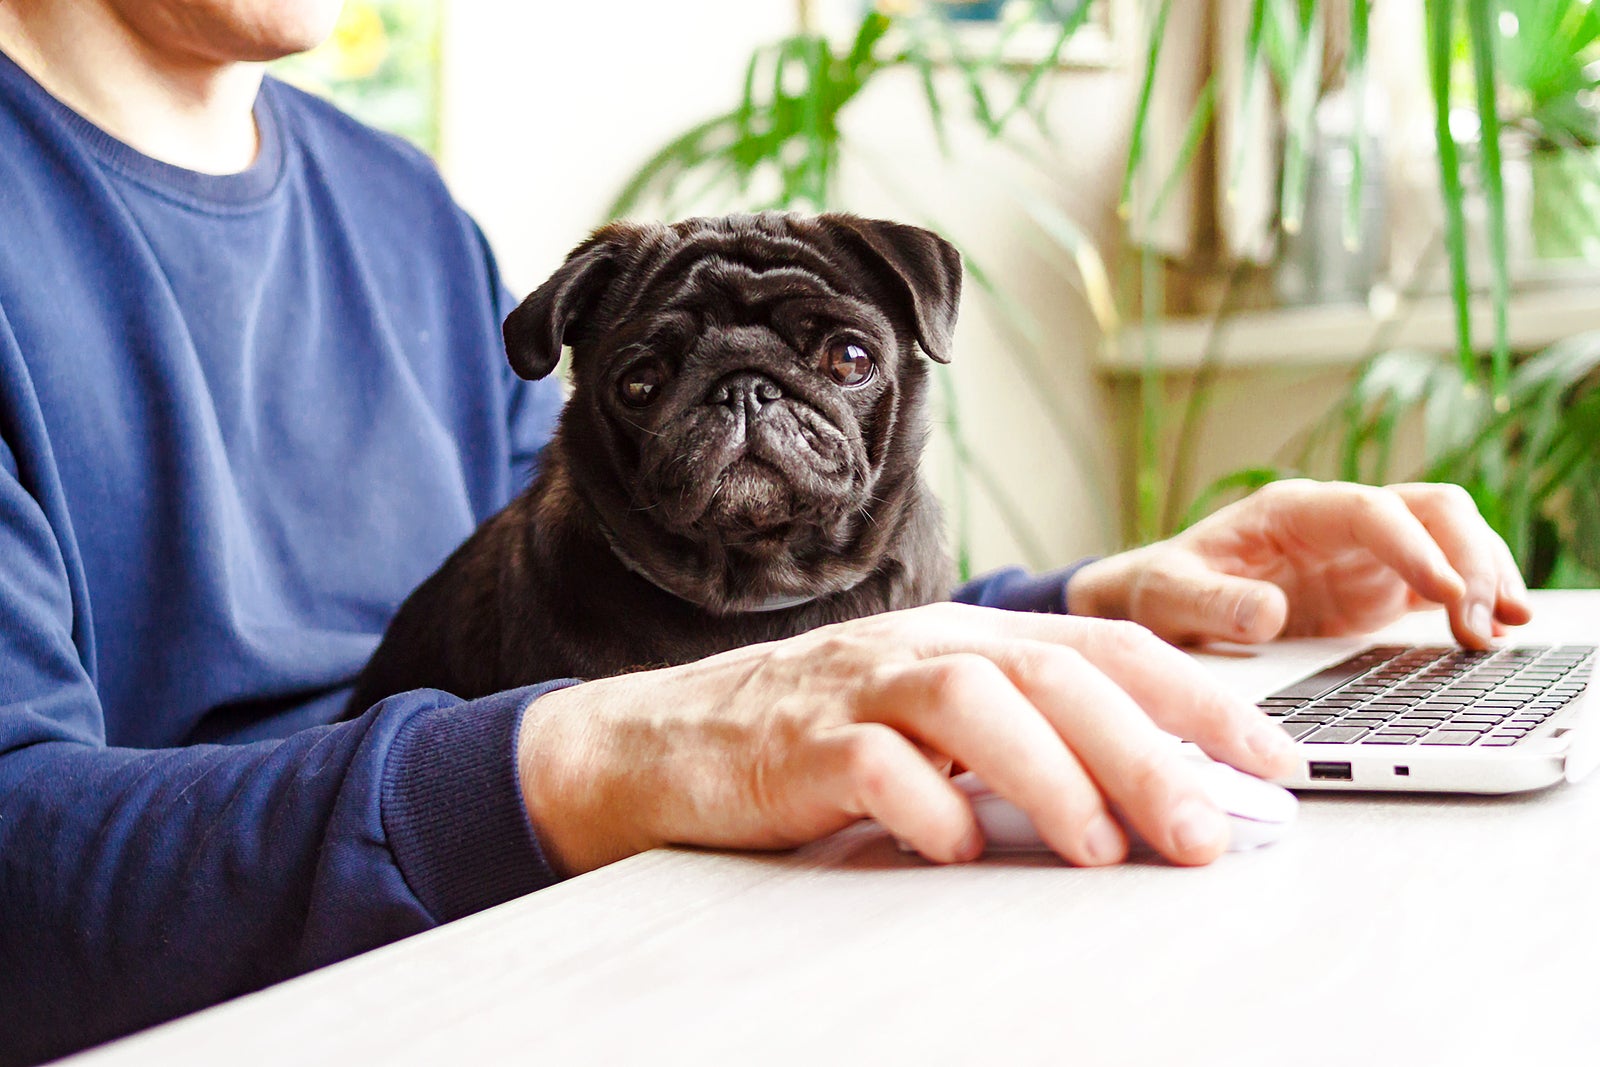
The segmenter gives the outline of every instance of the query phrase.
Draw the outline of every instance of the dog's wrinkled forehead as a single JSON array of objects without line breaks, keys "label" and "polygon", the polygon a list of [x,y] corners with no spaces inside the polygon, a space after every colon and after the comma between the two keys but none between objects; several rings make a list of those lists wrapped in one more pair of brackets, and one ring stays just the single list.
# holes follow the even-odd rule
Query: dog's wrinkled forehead
[{"label": "dog's wrinkled forehead", "polygon": [[838,309],[852,306],[872,318],[875,305],[886,304],[897,310],[925,353],[946,362],[959,299],[961,276],[959,254],[938,236],[919,228],[843,215],[804,217],[769,214],[687,220],[673,225],[618,223],[605,227],[572,252],[561,268],[506,319],[504,331],[512,367],[525,378],[539,378],[553,370],[563,343],[580,344],[609,323],[637,322],[664,312],[680,311],[727,326],[766,320],[775,304],[815,300]]},{"label": "dog's wrinkled forehead", "polygon": [[753,322],[765,317],[772,305],[795,300],[839,301],[847,298],[848,284],[841,284],[824,263],[804,263],[795,258],[784,259],[748,257],[730,258],[722,248],[708,247],[708,242],[695,242],[692,249],[696,256],[680,271],[682,257],[674,256],[660,266],[644,286],[629,293],[624,286],[623,293],[629,302],[619,315],[607,315],[608,320],[626,319],[643,310],[686,311],[719,323]]},{"label": "dog's wrinkled forehead", "polygon": [[777,312],[827,309],[836,315],[854,313],[855,319],[882,320],[869,303],[860,298],[862,286],[839,263],[828,260],[813,247],[793,240],[740,233],[702,231],[683,236],[677,244],[665,245],[612,283],[590,316],[592,330],[598,332],[620,324],[642,324],[654,318],[686,316],[701,328],[770,324]]}]

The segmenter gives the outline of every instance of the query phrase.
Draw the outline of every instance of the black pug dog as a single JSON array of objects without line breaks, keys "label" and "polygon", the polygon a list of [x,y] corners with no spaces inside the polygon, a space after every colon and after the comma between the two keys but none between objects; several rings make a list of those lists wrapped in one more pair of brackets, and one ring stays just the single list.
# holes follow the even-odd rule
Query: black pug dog
[{"label": "black pug dog", "polygon": [[788,637],[823,624],[944,599],[953,581],[938,506],[918,473],[927,427],[928,368],[918,352],[947,363],[961,286],[961,259],[951,244],[922,228],[837,214],[808,217],[765,215],[691,219],[673,225],[618,223],[600,229],[506,319],[503,332],[511,365],[523,378],[540,379],[554,370],[564,344],[572,346],[571,395],[531,487],[481,527],[405,601],[359,680],[348,711],[352,716],[394,692],[431,686],[468,698],[557,677],[593,678],[690,661],[742,645]]}]

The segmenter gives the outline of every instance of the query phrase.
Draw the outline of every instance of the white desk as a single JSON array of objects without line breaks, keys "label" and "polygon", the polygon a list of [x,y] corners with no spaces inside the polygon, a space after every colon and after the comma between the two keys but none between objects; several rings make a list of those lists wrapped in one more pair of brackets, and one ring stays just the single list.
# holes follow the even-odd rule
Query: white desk
[{"label": "white desk", "polygon": [[[1151,863],[1089,871],[1030,856],[938,869],[857,830],[793,855],[755,855],[666,850],[645,854],[505,906],[87,1054],[83,1064],[373,1064],[772,1063],[1528,1064],[1600,1062],[1600,787],[1592,782],[1509,799],[1308,796],[1295,832],[1275,846],[1188,871]],[[1250,696],[1274,689],[1333,644],[1291,642],[1255,659],[1205,659]],[[1592,639],[1600,632],[1600,593],[1544,595],[1524,641]],[[1443,640],[1442,623],[1429,616],[1391,631],[1413,640]]]}]

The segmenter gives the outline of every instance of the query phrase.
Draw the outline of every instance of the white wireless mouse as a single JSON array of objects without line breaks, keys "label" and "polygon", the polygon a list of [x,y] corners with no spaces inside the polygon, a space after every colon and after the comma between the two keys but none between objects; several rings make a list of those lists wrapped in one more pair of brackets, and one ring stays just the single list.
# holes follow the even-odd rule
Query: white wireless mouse
[{"label": "white wireless mouse", "polygon": [[[1207,760],[1194,763],[1207,796],[1225,813],[1232,829],[1228,851],[1245,851],[1273,843],[1285,833],[1297,817],[1298,799],[1288,790],[1220,763]],[[951,781],[969,797],[986,843],[986,852],[1051,851],[1037,832],[1028,816],[1009,800],[993,792],[974,774],[968,771]],[[1126,828],[1133,848],[1145,844],[1131,828]]]}]

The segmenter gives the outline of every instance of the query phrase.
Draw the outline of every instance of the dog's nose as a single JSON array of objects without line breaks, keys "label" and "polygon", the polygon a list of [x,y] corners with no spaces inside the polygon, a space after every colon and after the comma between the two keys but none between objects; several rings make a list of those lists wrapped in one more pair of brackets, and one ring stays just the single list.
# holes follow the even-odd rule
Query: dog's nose
[{"label": "dog's nose", "polygon": [[707,394],[705,403],[740,409],[749,417],[755,417],[765,405],[782,398],[784,394],[782,387],[768,376],[753,371],[741,371],[724,377],[717,382]]}]

